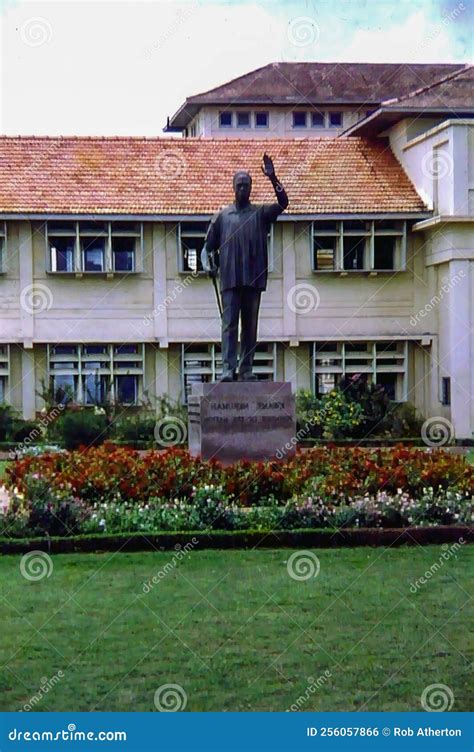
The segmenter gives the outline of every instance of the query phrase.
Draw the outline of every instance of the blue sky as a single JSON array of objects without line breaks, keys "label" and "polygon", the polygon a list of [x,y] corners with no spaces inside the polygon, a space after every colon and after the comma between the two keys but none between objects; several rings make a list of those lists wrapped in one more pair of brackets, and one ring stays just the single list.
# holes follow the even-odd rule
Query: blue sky
[{"label": "blue sky", "polygon": [[57,2],[0,0],[0,132],[10,135],[161,135],[166,116],[173,114],[187,96],[203,91],[272,61],[375,62],[473,62],[473,0],[328,0],[270,1],[266,2],[189,0],[185,2],[145,0],[136,2],[61,0]]}]

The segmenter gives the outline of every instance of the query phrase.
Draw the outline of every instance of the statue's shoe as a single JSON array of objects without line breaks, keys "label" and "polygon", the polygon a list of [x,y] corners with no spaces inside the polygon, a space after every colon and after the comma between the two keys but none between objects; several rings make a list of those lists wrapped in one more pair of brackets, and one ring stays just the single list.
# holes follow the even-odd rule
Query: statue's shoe
[{"label": "statue's shoe", "polygon": [[227,371],[223,373],[223,374],[219,380],[219,382],[231,382],[235,380],[235,375],[233,372]]},{"label": "statue's shoe", "polygon": [[239,375],[239,381],[255,381],[257,380],[257,376],[255,374],[251,373],[245,373],[247,374]]}]

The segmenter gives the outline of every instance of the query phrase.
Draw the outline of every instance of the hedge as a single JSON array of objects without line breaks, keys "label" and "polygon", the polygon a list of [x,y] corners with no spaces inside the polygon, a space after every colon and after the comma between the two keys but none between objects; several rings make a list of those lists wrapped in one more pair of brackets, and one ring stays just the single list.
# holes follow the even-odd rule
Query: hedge
[{"label": "hedge", "polygon": [[336,530],[320,529],[282,530],[266,532],[254,530],[246,531],[207,531],[172,532],[153,534],[132,533],[83,535],[66,537],[12,539],[0,537],[0,553],[4,555],[22,553],[37,550],[55,554],[79,552],[172,550],[176,552],[187,544],[191,544],[193,538],[199,541],[193,548],[208,549],[286,548],[337,548],[342,547],[419,545],[453,543],[462,539],[466,542],[474,542],[474,531],[472,527],[454,525],[392,529],[367,528]]}]

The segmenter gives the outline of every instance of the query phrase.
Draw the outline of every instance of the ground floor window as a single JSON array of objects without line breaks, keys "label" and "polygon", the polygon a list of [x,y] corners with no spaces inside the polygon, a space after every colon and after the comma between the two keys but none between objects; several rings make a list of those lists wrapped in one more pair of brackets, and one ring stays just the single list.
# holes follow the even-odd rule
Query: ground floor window
[{"label": "ground floor window", "polygon": [[8,384],[10,373],[10,347],[7,343],[0,345],[0,404],[7,401]]},{"label": "ground floor window", "polygon": [[[190,344],[182,343],[181,348],[181,361],[182,401],[186,404],[193,384],[211,382],[219,379],[222,372],[221,349],[220,343],[196,343]],[[253,370],[259,380],[276,380],[277,354],[277,343],[259,343],[255,354]]]},{"label": "ground floor window", "polygon": [[342,378],[353,375],[364,375],[369,384],[378,384],[382,386],[390,399],[396,401],[407,401],[407,377],[408,341],[401,341],[379,340],[377,341],[322,341],[314,342],[312,348],[312,371],[314,391],[317,396],[322,396],[338,386]]},{"label": "ground floor window", "polygon": [[103,405],[109,400],[118,402],[125,405],[134,405],[138,404],[143,383],[144,367],[144,344],[91,344],[61,344],[48,346],[49,375],[55,401],[61,403],[72,401],[87,405]]}]

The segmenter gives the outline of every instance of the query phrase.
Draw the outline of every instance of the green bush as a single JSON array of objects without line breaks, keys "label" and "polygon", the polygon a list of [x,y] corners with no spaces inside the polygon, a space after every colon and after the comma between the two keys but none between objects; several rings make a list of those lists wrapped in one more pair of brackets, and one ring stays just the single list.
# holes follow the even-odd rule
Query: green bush
[{"label": "green bush", "polygon": [[11,439],[11,433],[14,422],[16,418],[16,411],[8,404],[4,403],[0,403],[0,441],[6,441]]},{"label": "green bush", "polygon": [[78,411],[72,411],[68,412],[59,418],[57,422],[59,433],[66,449],[71,450],[77,449],[80,445],[87,447],[102,444],[108,437],[110,429],[109,422],[106,416],[85,409]]},{"label": "green bush", "polygon": [[138,442],[154,442],[154,431],[156,423],[156,416],[137,414],[125,417],[119,420],[114,424],[113,431],[114,437],[119,440],[125,442],[129,442],[135,444]]}]

